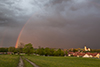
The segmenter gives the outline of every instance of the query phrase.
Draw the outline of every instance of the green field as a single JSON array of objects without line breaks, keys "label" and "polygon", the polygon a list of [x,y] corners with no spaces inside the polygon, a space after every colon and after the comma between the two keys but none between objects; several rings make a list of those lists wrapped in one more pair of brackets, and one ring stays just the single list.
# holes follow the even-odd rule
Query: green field
[{"label": "green field", "polygon": [[24,63],[24,67],[33,67],[31,64],[22,57]]},{"label": "green field", "polygon": [[83,58],[71,57],[50,57],[36,56],[23,56],[27,58],[41,67],[100,67],[100,59],[87,58]]},{"label": "green field", "polygon": [[[41,67],[100,67],[100,59],[95,59],[97,58],[93,59],[95,58],[84,58],[70,57],[48,57],[40,56],[36,56],[30,55],[32,56],[26,56],[26,55],[23,57],[27,58]],[[0,55],[0,67],[17,67],[19,60],[19,56],[13,55]],[[24,67],[33,67],[30,63],[25,60],[23,60],[24,62]]]},{"label": "green field", "polygon": [[19,56],[11,55],[0,55],[0,67],[17,67],[19,60]]}]

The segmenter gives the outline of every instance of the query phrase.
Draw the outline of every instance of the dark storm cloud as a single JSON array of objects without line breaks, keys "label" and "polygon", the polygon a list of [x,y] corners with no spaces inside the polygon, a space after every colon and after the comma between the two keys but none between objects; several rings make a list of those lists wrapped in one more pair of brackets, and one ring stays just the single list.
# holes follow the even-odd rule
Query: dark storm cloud
[{"label": "dark storm cloud", "polygon": [[[11,43],[15,45],[14,43],[23,25],[25,24],[30,17],[31,16],[32,16],[30,21],[29,21],[25,27],[21,36],[20,42],[28,43],[31,42],[36,47],[40,46],[47,47],[67,48],[69,48],[76,47],[74,48],[82,47],[85,45],[92,48],[99,48],[100,46],[99,47],[100,42],[99,41],[100,35],[99,29],[100,31],[100,1],[98,0],[77,0],[25,0],[27,1],[21,0],[15,0],[17,1],[9,0],[1,0],[0,5],[0,32],[2,35],[1,36],[1,42],[4,35],[3,35],[4,30],[8,29],[7,32],[5,39],[4,39],[6,44],[7,43],[9,42],[9,46],[10,46],[10,42]],[[15,39],[12,43],[12,39]],[[3,46],[8,46],[8,45],[3,44],[5,45]],[[1,32],[2,31],[3,31],[2,33]],[[14,33],[11,33],[12,32]]]},{"label": "dark storm cloud", "polygon": [[10,0],[0,0],[0,45],[1,47],[5,47],[14,46],[16,42],[17,38],[18,35],[22,27],[24,22],[26,22],[27,19],[24,17],[22,16],[24,15],[21,15],[19,16],[20,13],[18,13],[23,11],[19,8],[21,7],[17,8],[16,5],[14,8],[14,2]]}]

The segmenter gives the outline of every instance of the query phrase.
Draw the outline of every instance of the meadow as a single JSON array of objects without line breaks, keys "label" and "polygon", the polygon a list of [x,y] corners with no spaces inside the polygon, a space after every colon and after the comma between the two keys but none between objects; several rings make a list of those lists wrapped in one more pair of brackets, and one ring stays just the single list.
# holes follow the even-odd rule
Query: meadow
[{"label": "meadow", "polygon": [[[84,58],[70,57],[59,57],[53,56],[55,57],[51,56],[46,56],[48,57],[44,56],[37,56],[31,55],[29,56],[25,55],[24,57],[30,60],[41,67],[100,67],[100,59],[92,58]],[[0,67],[17,67],[18,65],[19,60],[19,56],[17,55],[0,55]],[[33,67],[30,63],[23,59],[24,63],[24,67]]]},{"label": "meadow", "polygon": [[100,67],[100,59],[92,58],[84,58],[70,57],[50,57],[40,56],[36,56],[30,55],[32,56],[23,56],[26,58],[30,60],[35,63],[41,67]]},{"label": "meadow", "polygon": [[17,67],[19,60],[19,56],[13,55],[0,55],[0,67]]},{"label": "meadow", "polygon": [[24,67],[33,67],[31,64],[22,57],[24,63]]}]

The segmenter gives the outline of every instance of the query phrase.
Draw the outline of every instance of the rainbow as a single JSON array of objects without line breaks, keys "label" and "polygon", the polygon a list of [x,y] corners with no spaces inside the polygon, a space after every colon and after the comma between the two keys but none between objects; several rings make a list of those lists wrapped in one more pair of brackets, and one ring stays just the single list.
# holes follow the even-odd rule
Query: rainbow
[{"label": "rainbow", "polygon": [[15,48],[18,48],[19,41],[22,33],[25,27],[28,22],[26,23],[25,24],[21,30],[18,36],[16,43]]},{"label": "rainbow", "polygon": [[15,48],[18,48],[20,38],[23,31],[25,27],[29,22],[33,16],[34,15],[32,15],[29,20],[25,23],[20,32],[17,39],[15,46]]}]

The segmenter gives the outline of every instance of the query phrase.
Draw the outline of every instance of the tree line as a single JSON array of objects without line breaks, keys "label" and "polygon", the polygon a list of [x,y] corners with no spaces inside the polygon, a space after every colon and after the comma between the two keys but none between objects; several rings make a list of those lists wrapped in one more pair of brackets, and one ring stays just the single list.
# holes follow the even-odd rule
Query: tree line
[{"label": "tree line", "polygon": [[0,52],[13,52],[14,54],[18,53],[20,56],[20,53],[24,53],[29,55],[32,54],[38,55],[51,56],[62,56],[67,55],[67,51],[64,51],[59,48],[60,49],[48,48],[49,47],[43,48],[44,47],[40,48],[42,47],[36,48],[38,49],[33,48],[31,43],[24,45],[23,43],[19,43],[21,44],[17,47],[19,48],[12,47],[6,48],[0,48]]},{"label": "tree line", "polygon": [[68,54],[67,51],[64,51],[59,48],[59,49],[50,48],[46,47],[46,48],[41,47],[43,48],[39,47],[38,49],[34,51],[34,54],[42,55],[49,56],[63,56]]},{"label": "tree line", "polygon": [[20,55],[20,53],[25,53],[29,55],[33,53],[34,51],[34,50],[31,43],[25,45],[21,43],[18,47],[18,48],[13,47],[5,48],[0,48],[0,52],[13,52],[13,54],[14,54],[18,53],[16,54]]}]

